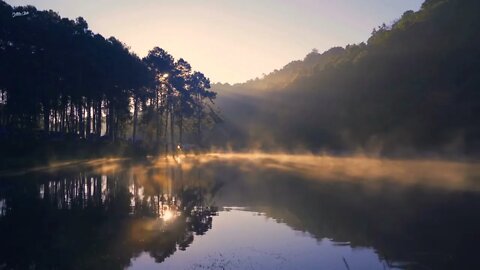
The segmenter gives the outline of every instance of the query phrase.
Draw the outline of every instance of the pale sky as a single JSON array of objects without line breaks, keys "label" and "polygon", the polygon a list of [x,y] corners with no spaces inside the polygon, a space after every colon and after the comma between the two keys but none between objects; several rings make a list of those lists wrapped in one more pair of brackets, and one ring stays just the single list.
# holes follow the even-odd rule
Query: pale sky
[{"label": "pale sky", "polygon": [[51,9],[57,11],[63,17],[75,18],[81,16],[87,20],[92,30],[107,37],[114,36],[124,42],[141,57],[145,56],[150,48],[158,46],[168,51],[177,59],[181,57],[190,62],[194,69],[203,72],[214,82],[242,82],[280,68],[292,60],[301,59],[314,48],[323,51],[335,46],[339,46],[366,41],[374,28],[384,22],[388,24],[402,15],[405,10],[418,10],[423,0],[51,0],[50,0],[5,0],[12,6],[31,4],[40,9]]}]

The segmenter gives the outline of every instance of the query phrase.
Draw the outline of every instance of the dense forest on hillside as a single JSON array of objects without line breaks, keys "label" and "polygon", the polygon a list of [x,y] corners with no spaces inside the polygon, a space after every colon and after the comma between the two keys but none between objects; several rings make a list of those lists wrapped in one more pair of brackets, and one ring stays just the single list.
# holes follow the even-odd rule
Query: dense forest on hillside
[{"label": "dense forest on hillside", "polygon": [[[94,33],[83,18],[72,20],[61,17],[53,11],[40,11],[31,6],[15,7],[0,1],[0,134],[0,140],[14,152],[20,154],[19,148],[28,149],[33,145],[71,141],[96,142],[102,145],[128,141],[155,152],[187,143],[199,145],[233,146],[239,148],[331,150],[352,152],[357,150],[380,153],[474,153],[480,150],[479,106],[480,95],[477,89],[480,85],[480,24],[476,17],[480,9],[480,4],[474,1],[446,0],[427,0],[418,11],[406,11],[395,23],[375,28],[367,42],[333,48],[321,54],[315,49],[302,60],[294,61],[279,70],[242,84],[215,84],[210,91],[210,80],[202,73],[193,71],[189,63],[182,59],[176,60],[160,47],[153,48],[145,58],[141,59],[119,40]],[[223,125],[215,126],[215,136],[206,137],[203,130],[222,120],[212,105],[216,92],[220,93],[217,104],[226,120]]]},{"label": "dense forest on hillside", "polygon": [[86,21],[80,17],[75,20],[63,18],[53,11],[39,11],[34,6],[12,7],[0,0],[0,139],[3,149],[10,147],[13,154],[19,150],[32,151],[33,145],[73,141],[87,141],[105,144],[130,141],[147,149],[158,150],[183,144],[186,136],[189,142],[202,144],[202,130],[205,124],[218,119],[210,104],[217,94],[209,90],[211,81],[200,72],[193,71],[189,63],[182,59],[175,60],[170,54],[157,46],[142,60],[120,41],[113,37],[107,38],[90,30]]},{"label": "dense forest on hillside", "polygon": [[381,153],[474,153],[480,150],[480,48],[480,3],[476,1],[450,0],[427,0],[418,12],[407,11],[392,25],[383,25],[375,29],[367,42],[330,50],[322,54],[313,51],[302,61],[292,62],[283,69],[267,75],[263,78],[236,85],[216,84],[213,88],[220,93],[218,103],[230,125],[218,131],[219,142],[239,147],[249,147],[294,149],[298,147],[314,150],[359,150]]}]

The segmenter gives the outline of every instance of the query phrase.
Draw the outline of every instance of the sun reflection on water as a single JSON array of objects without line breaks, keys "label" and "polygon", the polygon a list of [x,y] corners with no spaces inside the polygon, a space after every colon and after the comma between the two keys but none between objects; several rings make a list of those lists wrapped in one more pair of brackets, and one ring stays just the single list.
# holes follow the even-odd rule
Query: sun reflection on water
[{"label": "sun reflection on water", "polygon": [[[14,180],[5,187],[18,183],[18,189],[15,193],[0,192],[0,196],[10,196],[5,198],[0,197],[0,219],[8,221],[27,210],[24,205],[26,191],[36,192],[30,197],[32,205],[48,207],[48,211],[59,214],[58,220],[63,219],[65,213],[79,213],[80,208],[92,214],[92,227],[96,226],[98,208],[110,222],[125,221],[124,248],[131,250],[128,258],[146,250],[155,257],[155,263],[160,263],[177,251],[189,249],[194,239],[202,239],[206,232],[211,233],[215,217],[218,231],[220,219],[230,212],[261,216],[274,222],[287,224],[296,231],[311,233],[320,239],[335,239],[339,247],[356,246],[372,246],[386,249],[381,254],[390,254],[391,250],[383,246],[385,236],[395,239],[407,239],[404,247],[410,247],[411,241],[396,230],[418,222],[437,225],[437,219],[424,220],[424,213],[436,214],[438,209],[445,210],[447,206],[440,202],[448,201],[451,208],[447,209],[457,217],[457,209],[464,209],[467,203],[477,210],[478,201],[466,196],[455,202],[458,191],[480,191],[480,165],[475,163],[435,160],[400,160],[373,158],[361,156],[340,157],[336,156],[253,153],[211,153],[199,155],[182,155],[174,157],[159,157],[141,161],[108,159],[88,161],[53,167],[37,175],[39,182],[30,181],[23,183]],[[461,224],[474,224],[470,227],[476,229],[477,216],[470,217],[467,212],[459,211]],[[238,221],[237,228],[253,230],[250,221]],[[234,215],[229,215],[224,228],[234,228]],[[424,247],[421,237],[410,237],[419,242],[418,246]],[[449,234],[451,225],[447,218],[444,226]],[[462,236],[463,229],[460,225],[455,235]],[[113,223],[106,230],[117,229],[117,224]],[[217,207],[225,207],[220,215]],[[421,227],[416,235],[424,235]],[[219,241],[229,245],[222,236]],[[259,236],[251,241],[263,241]],[[245,231],[238,239],[244,240]],[[362,230],[366,226],[370,229],[366,232]],[[377,222],[380,215],[383,222]]]}]

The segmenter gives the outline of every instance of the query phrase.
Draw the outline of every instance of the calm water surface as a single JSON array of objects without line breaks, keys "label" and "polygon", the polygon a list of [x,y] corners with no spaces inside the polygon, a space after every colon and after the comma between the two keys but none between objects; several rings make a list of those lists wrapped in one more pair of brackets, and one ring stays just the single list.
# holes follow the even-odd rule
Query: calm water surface
[{"label": "calm water surface", "polygon": [[480,262],[477,258],[480,235],[480,166],[473,163],[416,160],[408,161],[298,155],[236,154],[210,154],[206,155],[135,162],[127,160],[110,159],[57,163],[50,166],[23,171],[3,172],[0,177],[0,269],[348,269],[480,269]]}]

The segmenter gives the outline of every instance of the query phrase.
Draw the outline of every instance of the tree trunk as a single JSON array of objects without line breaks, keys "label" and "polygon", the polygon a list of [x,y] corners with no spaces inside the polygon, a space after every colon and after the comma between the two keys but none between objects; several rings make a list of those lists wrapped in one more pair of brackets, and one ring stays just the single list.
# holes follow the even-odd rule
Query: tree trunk
[{"label": "tree trunk", "polygon": [[111,101],[108,101],[107,104],[107,109],[108,113],[107,118],[107,128],[106,133],[110,138],[113,142],[115,139],[115,121],[114,114],[115,114],[114,110],[114,106]]},{"label": "tree trunk", "polygon": [[85,130],[83,118],[83,110],[82,101],[80,101],[77,108],[78,118],[78,129],[80,137],[83,138],[85,137]]},{"label": "tree trunk", "polygon": [[91,114],[91,101],[89,98],[87,101],[87,111],[86,128],[86,137],[88,138],[91,133],[91,119],[92,121]]},{"label": "tree trunk", "polygon": [[48,105],[44,104],[43,109],[43,120],[44,130],[47,134],[49,131],[50,113],[50,109]]},{"label": "tree trunk", "polygon": [[96,133],[99,138],[101,136],[102,126],[102,102],[103,101],[99,100],[97,106],[97,113],[96,118],[97,116],[96,125]]},{"label": "tree trunk", "polygon": [[169,154],[168,153],[168,130],[169,114],[168,116],[169,111],[167,106],[166,105],[165,116],[164,134],[163,138],[164,138],[165,149],[165,153]]},{"label": "tree trunk", "polygon": [[138,103],[139,101],[137,97],[135,97],[134,100],[134,106],[133,123],[133,128],[132,139],[132,143],[135,143],[136,137],[137,124],[138,114]]},{"label": "tree trunk", "polygon": [[56,106],[56,109],[54,111],[54,129],[52,129],[56,132],[58,132],[59,128],[58,112],[58,106]]},{"label": "tree trunk", "polygon": [[171,109],[170,116],[170,134],[171,140],[172,154],[174,154],[175,150],[176,146],[175,148],[174,133],[174,115],[173,104]]},{"label": "tree trunk", "polygon": [[75,123],[76,121],[75,122],[74,107],[73,102],[70,102],[70,132],[72,133],[76,133]]},{"label": "tree trunk", "polygon": [[92,101],[91,110],[92,108],[92,118],[91,122],[92,120],[91,130],[91,134],[96,134],[96,108],[95,103],[96,102]]},{"label": "tree trunk", "polygon": [[111,110],[109,101],[106,101],[105,107],[106,106],[105,110],[106,114],[105,125],[105,134],[106,136],[110,136],[111,130],[110,132],[111,127],[110,126],[110,122]]},{"label": "tree trunk", "polygon": [[65,124],[66,118],[66,108],[64,104],[62,104],[61,119],[61,129],[62,133],[65,133],[66,131],[66,122]]},{"label": "tree trunk", "polygon": [[159,112],[160,114],[159,105],[159,100],[160,100],[158,91],[158,89],[156,93],[155,104],[155,108],[156,114],[155,112],[156,130],[156,140],[157,146],[160,142],[160,117]]},{"label": "tree trunk", "polygon": [[180,112],[179,121],[179,145],[182,146],[183,144],[183,116]]}]

